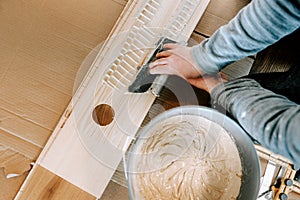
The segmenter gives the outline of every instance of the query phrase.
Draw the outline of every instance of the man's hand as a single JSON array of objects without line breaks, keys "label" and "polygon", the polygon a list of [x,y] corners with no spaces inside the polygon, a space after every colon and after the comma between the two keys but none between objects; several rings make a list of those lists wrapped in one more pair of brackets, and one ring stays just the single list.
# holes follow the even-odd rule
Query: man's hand
[{"label": "man's hand", "polygon": [[207,75],[199,69],[192,57],[191,47],[182,46],[178,44],[165,44],[163,48],[170,49],[159,53],[156,56],[158,59],[149,65],[151,75],[152,74],[161,74],[176,75],[181,77],[188,81],[191,84],[210,93],[213,88],[222,83],[226,81],[224,74],[218,73],[211,75]]},{"label": "man's hand", "polygon": [[168,49],[168,50],[158,53],[156,56],[158,59],[149,65],[151,75],[152,74],[161,74],[176,75],[181,77],[185,79],[196,78],[203,74],[204,74],[198,67],[193,59],[192,55],[192,51],[191,47],[188,47],[177,44],[166,44],[165,43],[164,48]]}]

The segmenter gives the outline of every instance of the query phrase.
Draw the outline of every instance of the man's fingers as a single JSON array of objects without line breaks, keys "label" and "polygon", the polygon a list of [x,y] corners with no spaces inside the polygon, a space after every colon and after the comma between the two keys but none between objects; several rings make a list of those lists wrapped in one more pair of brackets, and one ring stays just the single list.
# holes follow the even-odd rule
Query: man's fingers
[{"label": "man's fingers", "polygon": [[180,45],[176,43],[167,43],[166,45],[165,43],[163,47],[166,49],[169,49],[164,51],[163,51],[157,54],[156,57],[159,58],[171,56],[173,53],[174,55],[174,51],[172,51],[182,45]]},{"label": "man's fingers", "polygon": [[157,54],[156,55],[157,58],[167,57],[171,55],[171,53],[167,50],[165,51],[163,51]]},{"label": "man's fingers", "polygon": [[168,65],[157,65],[156,67],[152,68],[150,68],[150,74],[165,74],[169,75],[173,74],[172,71],[173,70],[169,70],[171,69],[166,66]]},{"label": "man's fingers", "polygon": [[151,74],[160,74],[175,75],[179,75],[179,74],[174,68],[170,67],[168,60],[169,59],[159,59],[152,63],[150,63],[149,68],[150,75]]},{"label": "man's fingers", "polygon": [[164,65],[168,64],[168,62],[166,58],[163,58],[159,59],[149,64],[149,68],[152,69],[150,68],[154,68],[160,65]]},{"label": "man's fingers", "polygon": [[173,49],[179,47],[177,46],[181,46],[179,44],[175,43],[167,43],[166,45],[165,43],[163,47],[167,49]]}]

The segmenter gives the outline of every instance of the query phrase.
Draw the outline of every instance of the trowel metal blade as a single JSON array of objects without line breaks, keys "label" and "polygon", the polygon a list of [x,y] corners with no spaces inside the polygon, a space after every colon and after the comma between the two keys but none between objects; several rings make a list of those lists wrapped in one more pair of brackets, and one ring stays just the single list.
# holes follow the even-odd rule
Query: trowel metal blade
[{"label": "trowel metal blade", "polygon": [[158,53],[167,50],[163,48],[163,45],[169,43],[176,43],[176,42],[170,39],[163,37],[156,43],[156,48],[149,59],[148,60],[140,69],[133,83],[128,87],[128,91],[134,93],[143,93],[147,91],[148,91],[156,77],[161,75],[154,75],[150,74],[149,69],[149,64],[154,61],[157,60],[156,55]]}]

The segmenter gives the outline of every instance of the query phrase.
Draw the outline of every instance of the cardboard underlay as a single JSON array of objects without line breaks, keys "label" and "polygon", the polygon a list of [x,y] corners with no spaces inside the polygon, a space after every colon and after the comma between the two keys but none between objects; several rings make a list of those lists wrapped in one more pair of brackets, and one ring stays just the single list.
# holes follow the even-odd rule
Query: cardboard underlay
[{"label": "cardboard underlay", "polygon": [[0,6],[0,90],[0,133],[6,137],[0,137],[0,144],[7,146],[17,152],[21,153],[33,161],[37,158],[47,141],[73,94],[74,88],[74,82],[80,82],[82,77],[77,77],[77,73],[86,56],[98,45],[104,41],[122,10],[124,6],[124,1],[101,0],[103,1],[91,0],[83,1],[67,0],[63,2],[56,0],[47,1],[41,0],[23,1],[11,0],[9,1],[1,1]]},{"label": "cardboard underlay", "polygon": [[[98,53],[97,47],[105,40],[128,0],[89,0],[83,1],[67,0],[63,1],[53,0],[48,1],[42,0],[31,0],[27,1],[11,0],[0,2],[0,102],[0,147],[0,155],[1,189],[0,199],[9,200],[15,196],[31,167],[29,163],[35,161],[39,155],[69,102],[76,88],[83,78],[85,71],[81,70],[82,66],[91,66],[92,60],[86,59],[87,56]],[[5,179],[9,174],[20,174],[16,177]]]}]

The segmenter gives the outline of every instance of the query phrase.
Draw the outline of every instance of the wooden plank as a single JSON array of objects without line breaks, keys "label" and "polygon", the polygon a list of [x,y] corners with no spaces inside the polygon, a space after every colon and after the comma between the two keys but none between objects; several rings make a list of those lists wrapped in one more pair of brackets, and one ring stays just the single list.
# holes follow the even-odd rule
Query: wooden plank
[{"label": "wooden plank", "polygon": [[62,178],[52,173],[44,168],[40,166],[36,166],[34,172],[35,176],[28,180],[27,185],[35,185],[35,187],[24,187],[16,198],[16,199],[20,198],[19,195],[23,196],[23,199],[35,199],[48,200],[46,199],[57,200],[77,199],[86,200],[95,200],[95,197],[85,192],[79,188],[62,179]]},{"label": "wooden plank", "polygon": [[[128,94],[127,88],[134,79],[138,70],[138,66],[144,63],[151,54],[156,43],[162,35],[178,41],[187,41],[208,4],[208,0],[191,1],[187,0],[146,0],[142,1],[130,0],[115,27],[105,43],[83,82],[79,88],[40,156],[34,169],[21,189],[16,199],[28,199],[28,193],[24,192],[39,186],[41,181],[48,182],[47,176],[38,182],[36,182],[40,166],[46,169],[54,176],[58,176],[71,183],[95,197],[101,196],[130,142],[135,135],[143,120],[154,101],[156,96],[150,92],[142,94]],[[109,112],[113,117],[111,121],[103,125],[104,121],[100,118]],[[47,190],[39,189],[35,195],[42,198],[49,193]],[[97,107],[100,112],[96,114],[93,110]],[[107,109],[101,111],[101,107]],[[54,187],[59,190],[60,186]]]}]

